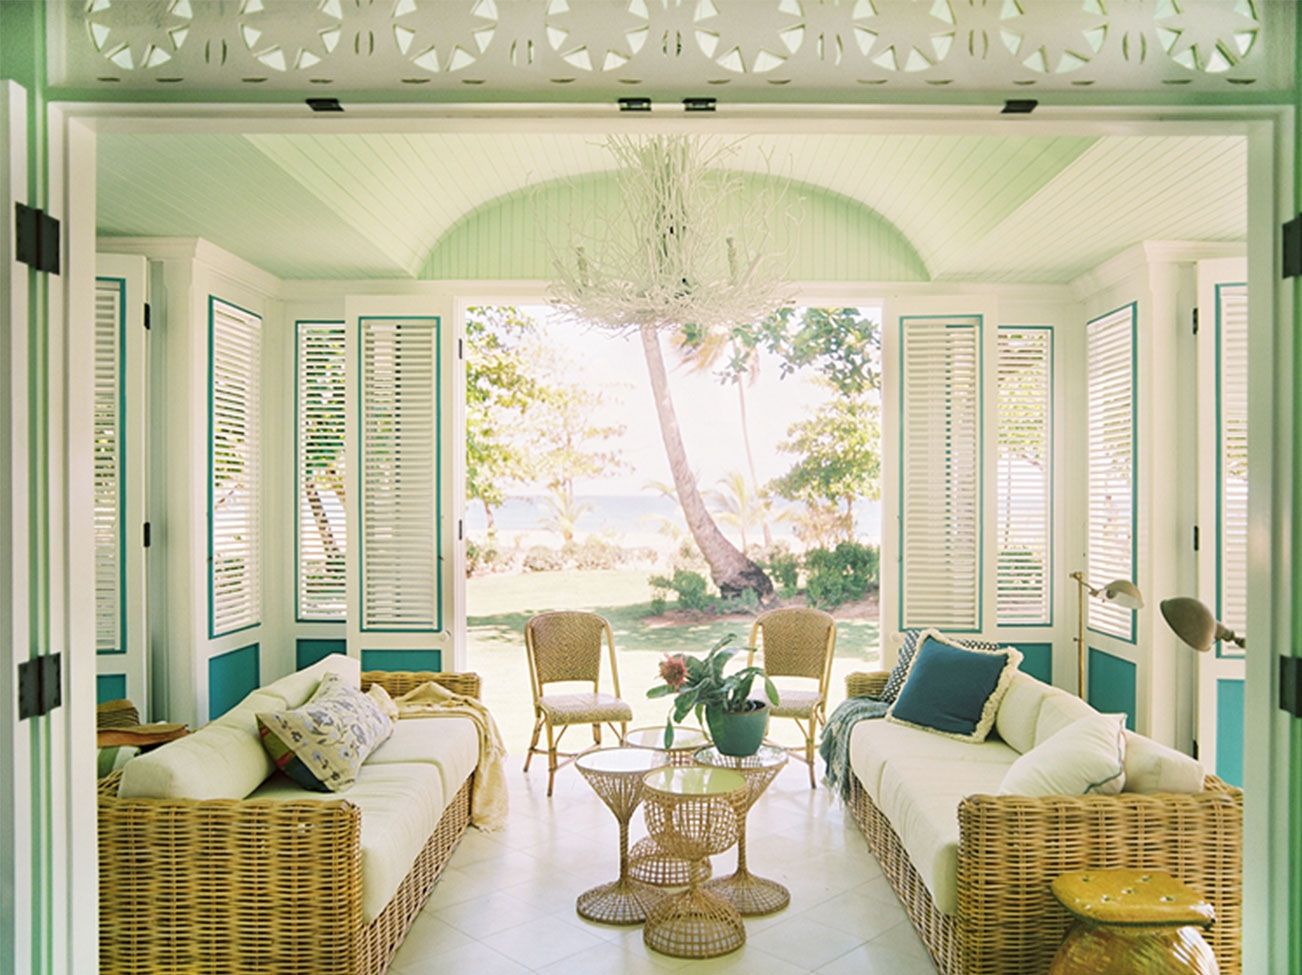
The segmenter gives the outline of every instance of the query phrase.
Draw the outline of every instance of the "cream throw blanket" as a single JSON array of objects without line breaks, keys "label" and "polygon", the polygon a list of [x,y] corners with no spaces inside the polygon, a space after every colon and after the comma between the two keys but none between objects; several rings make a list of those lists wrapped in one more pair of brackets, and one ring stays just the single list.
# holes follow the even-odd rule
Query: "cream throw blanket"
[{"label": "cream throw blanket", "polygon": [[456,694],[433,682],[427,682],[394,699],[400,719],[464,717],[474,721],[479,736],[479,761],[472,797],[471,824],[482,830],[491,831],[504,826],[509,808],[508,792],[503,764],[507,752],[492,715],[480,701]]}]

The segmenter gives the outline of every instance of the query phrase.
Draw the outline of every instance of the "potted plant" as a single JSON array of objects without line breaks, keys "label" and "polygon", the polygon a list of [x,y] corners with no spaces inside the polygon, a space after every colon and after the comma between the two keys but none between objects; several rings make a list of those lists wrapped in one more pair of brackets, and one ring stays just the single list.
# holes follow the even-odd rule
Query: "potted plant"
[{"label": "potted plant", "polygon": [[676,695],[665,729],[665,747],[671,747],[673,739],[673,726],[695,709],[698,721],[703,718],[714,744],[722,754],[738,757],[755,755],[767,729],[770,708],[765,701],[751,698],[750,693],[756,677],[762,680],[768,701],[778,704],[778,691],[761,667],[749,666],[724,676],[725,666],[735,654],[750,648],[729,646],[736,634],[728,634],[716,643],[703,660],[688,654],[667,655],[658,668],[664,683],[648,689],[647,696],[652,698]]}]

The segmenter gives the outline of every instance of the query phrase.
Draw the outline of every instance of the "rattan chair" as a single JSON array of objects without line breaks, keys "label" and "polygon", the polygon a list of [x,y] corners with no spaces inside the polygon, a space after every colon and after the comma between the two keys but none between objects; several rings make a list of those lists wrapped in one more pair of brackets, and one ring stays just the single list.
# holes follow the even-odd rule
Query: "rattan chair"
[{"label": "rattan chair", "polygon": [[[815,747],[818,727],[826,721],[826,703],[836,638],[835,620],[827,613],[813,608],[793,607],[768,611],[757,618],[751,632],[750,647],[761,649],[764,669],[770,677],[801,677],[818,681],[816,690],[779,688],[779,704],[772,709],[772,716],[795,719],[805,738],[804,749],[788,749],[808,765],[811,788],[815,786]],[[755,649],[751,650],[749,661],[754,663]]]},{"label": "rattan chair", "polygon": [[[538,745],[542,731],[546,729],[549,772],[547,796],[551,797],[556,770],[573,760],[580,753],[562,753],[557,750],[560,740],[569,725],[592,724],[594,743],[601,744],[601,723],[607,723],[622,743],[633,715],[631,707],[619,698],[619,682],[612,632],[607,620],[593,612],[561,611],[536,615],[525,624],[525,639],[536,719],[524,767],[527,773],[533,755],[545,752]],[[608,646],[614,696],[599,692],[602,634]],[[545,689],[549,683],[591,681],[592,693],[546,694]]]}]

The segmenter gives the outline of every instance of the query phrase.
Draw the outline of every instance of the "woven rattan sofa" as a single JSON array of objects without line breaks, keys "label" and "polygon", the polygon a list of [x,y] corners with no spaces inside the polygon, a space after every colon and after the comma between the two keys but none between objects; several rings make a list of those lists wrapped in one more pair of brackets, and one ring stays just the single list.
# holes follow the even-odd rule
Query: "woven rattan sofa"
[{"label": "woven rattan sofa", "polygon": [[[859,827],[943,975],[1043,975],[1069,927],[1070,918],[1051,896],[1049,885],[1057,875],[1071,870],[1127,867],[1167,872],[1194,887],[1214,904],[1218,920],[1207,936],[1224,975],[1240,974],[1242,792],[1207,774],[1201,792],[1036,797],[984,794],[996,792],[1009,748],[998,739],[976,746],[940,739],[949,748],[988,749],[948,766],[918,756],[935,744],[911,737],[938,738],[923,731],[877,720],[858,722],[851,737],[851,805]],[[910,789],[917,796],[949,795],[930,815],[957,822],[957,851],[929,842],[917,815],[899,813]],[[888,673],[849,674],[847,694],[880,696]],[[1071,707],[1089,708],[1076,698],[1033,681],[1048,694],[1071,698]],[[965,796],[964,781],[994,783]],[[902,822],[893,823],[882,807],[894,808]],[[952,872],[937,866],[947,854]]]},{"label": "woven rattan sofa", "polygon": [[[123,798],[118,794],[131,766],[102,780],[99,787],[100,969],[101,973],[223,975],[373,975],[384,972],[468,824],[478,739],[469,719],[398,722],[393,737],[367,759],[354,789],[336,795],[303,791],[276,773],[243,798]],[[325,669],[349,671],[363,690],[378,682],[395,697],[430,679],[466,696],[479,697],[479,677],[473,674],[390,672],[359,672],[354,659],[335,657],[261,689],[191,738],[208,733],[226,757],[246,747],[247,716],[276,696],[293,708],[305,700]],[[378,875],[367,859],[377,860],[376,845],[402,835],[410,849],[414,822],[434,825],[415,834],[415,855],[392,896],[377,906],[364,885]],[[388,788],[392,794],[385,812],[372,799]],[[376,820],[364,834],[364,810]]]}]

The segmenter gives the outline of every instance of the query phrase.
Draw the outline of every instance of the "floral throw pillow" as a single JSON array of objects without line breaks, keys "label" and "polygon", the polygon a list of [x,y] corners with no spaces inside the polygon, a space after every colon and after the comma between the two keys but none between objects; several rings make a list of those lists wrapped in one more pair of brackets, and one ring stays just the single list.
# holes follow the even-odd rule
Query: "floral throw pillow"
[{"label": "floral throw pillow", "polygon": [[[901,631],[903,642],[898,655],[897,662],[890,674],[879,699],[890,704],[895,701],[904,685],[913,659],[917,651],[920,635],[925,631],[915,629]],[[987,651],[998,651],[998,645],[993,642],[961,639],[952,641],[969,649]]]},{"label": "floral throw pillow", "polygon": [[366,757],[392,734],[393,723],[372,698],[345,683],[337,674],[327,673],[310,699],[301,707],[287,711],[258,713],[256,717],[263,745],[276,766],[304,788],[324,792],[341,792],[352,786]]}]

